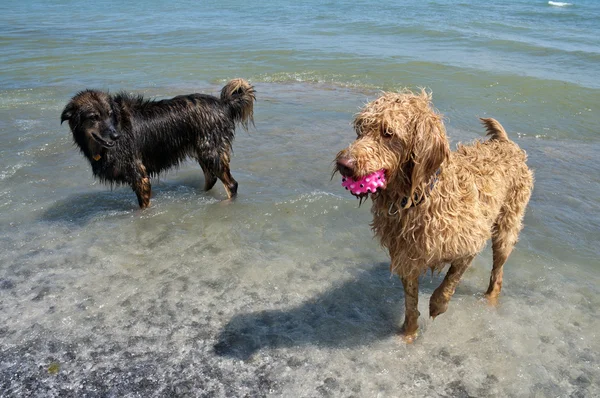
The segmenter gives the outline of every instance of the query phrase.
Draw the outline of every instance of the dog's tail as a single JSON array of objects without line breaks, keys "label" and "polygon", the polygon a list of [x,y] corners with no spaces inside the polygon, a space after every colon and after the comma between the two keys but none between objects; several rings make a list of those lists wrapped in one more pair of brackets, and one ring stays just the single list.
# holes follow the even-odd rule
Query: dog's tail
[{"label": "dog's tail", "polygon": [[229,106],[229,109],[232,117],[235,122],[239,122],[246,131],[248,130],[248,125],[250,121],[254,126],[253,113],[253,104],[256,99],[254,87],[245,80],[240,78],[229,81],[222,89],[221,92],[221,102]]},{"label": "dog's tail", "polygon": [[486,128],[488,137],[490,135],[490,140],[503,141],[509,141],[508,135],[501,124],[496,120],[492,118],[480,118],[480,119]]}]

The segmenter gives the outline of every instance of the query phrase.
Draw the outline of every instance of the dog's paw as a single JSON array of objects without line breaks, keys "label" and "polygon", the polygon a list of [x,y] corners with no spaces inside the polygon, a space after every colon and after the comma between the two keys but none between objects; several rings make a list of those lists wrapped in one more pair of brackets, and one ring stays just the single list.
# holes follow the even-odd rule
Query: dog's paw
[{"label": "dog's paw", "polygon": [[418,336],[418,334],[416,333],[410,334],[406,334],[402,333],[401,336],[401,337],[405,344],[410,344],[414,343]]},{"label": "dog's paw", "polygon": [[412,344],[417,339],[419,330],[417,322],[411,323],[407,323],[403,324],[401,328],[397,331],[399,337],[401,338],[404,343],[408,344]]},{"label": "dog's paw", "polygon": [[448,308],[448,301],[440,300],[434,300],[433,297],[430,301],[429,306],[429,311],[430,317],[434,319],[439,315],[445,313]]},{"label": "dog's paw", "polygon": [[498,305],[499,299],[498,295],[492,294],[485,294],[484,296],[489,306],[495,307]]},{"label": "dog's paw", "polygon": [[398,333],[399,338],[406,344],[411,344],[415,342],[418,336],[418,332],[416,331],[415,331],[411,333],[407,333],[402,330]]}]

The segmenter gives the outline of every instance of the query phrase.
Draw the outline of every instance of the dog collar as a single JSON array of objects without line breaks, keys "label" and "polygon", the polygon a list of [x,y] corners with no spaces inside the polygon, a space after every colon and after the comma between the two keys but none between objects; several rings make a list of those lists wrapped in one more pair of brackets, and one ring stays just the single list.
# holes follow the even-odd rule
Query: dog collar
[{"label": "dog collar", "polygon": [[94,161],[97,161],[101,159],[101,155],[97,154],[92,157]]},{"label": "dog collar", "polygon": [[[414,194],[412,203],[409,208],[415,207],[422,203],[425,199],[426,194],[431,192],[435,186],[435,185],[439,179],[439,175],[441,172],[441,168],[438,169],[433,176],[433,178],[426,191],[421,197],[420,200],[417,194]],[[403,197],[400,202],[399,208],[405,208],[408,203],[409,197]],[[392,208],[394,204],[392,201],[388,210],[388,215],[394,215],[398,213],[399,209],[392,213]]]}]

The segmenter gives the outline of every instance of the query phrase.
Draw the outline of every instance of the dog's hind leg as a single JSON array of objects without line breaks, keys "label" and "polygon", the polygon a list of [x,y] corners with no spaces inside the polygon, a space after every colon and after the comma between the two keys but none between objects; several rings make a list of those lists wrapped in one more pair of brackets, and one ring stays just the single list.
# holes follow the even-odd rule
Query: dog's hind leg
[{"label": "dog's hind leg", "polygon": [[417,336],[418,324],[418,319],[420,314],[418,310],[418,275],[416,276],[400,277],[404,288],[405,298],[405,317],[401,332],[403,338],[406,343],[412,343]]},{"label": "dog's hind leg", "polygon": [[136,161],[135,169],[133,173],[134,176],[133,181],[131,184],[132,188],[136,194],[140,208],[144,209],[148,207],[150,203],[151,193],[151,186],[150,179],[148,175],[145,167],[140,161]]},{"label": "dog's hind leg", "polygon": [[434,318],[443,313],[447,310],[449,302],[453,295],[457,286],[461,279],[463,274],[467,270],[475,256],[468,257],[453,261],[444,279],[438,288],[437,287],[430,299],[429,307],[430,317]]},{"label": "dog's hind leg", "polygon": [[231,175],[229,166],[230,160],[230,150],[226,150],[221,152],[218,162],[218,172],[213,172],[219,179],[223,184],[226,190],[227,194],[230,199],[237,195],[237,191],[238,185],[237,181]]},{"label": "dog's hind leg", "polygon": [[210,170],[200,158],[198,158],[198,162],[200,165],[203,171],[205,179],[204,190],[208,191],[213,188],[213,187],[217,181],[217,178]]},{"label": "dog's hind leg", "polygon": [[227,192],[228,198],[232,198],[237,195],[237,191],[238,185],[237,181],[233,178],[231,174],[228,166],[224,166],[221,173],[218,177],[223,184]]},{"label": "dog's hind leg", "polygon": [[492,240],[493,264],[489,286],[485,294],[490,304],[496,304],[497,298],[501,291],[503,279],[503,266],[511,253],[518,239],[519,232],[522,228],[522,219],[524,215],[526,206],[529,200],[531,193],[530,185],[523,185],[520,189],[515,189],[511,194],[502,208],[493,228]]},{"label": "dog's hind leg", "polygon": [[208,190],[212,188],[216,182],[217,178],[222,182],[230,199],[237,195],[238,182],[231,176],[229,165],[230,159],[228,150],[223,150],[219,155],[211,154],[205,154],[202,157],[202,153],[199,149],[196,157],[204,172],[205,178],[205,190]]},{"label": "dog's hind leg", "polygon": [[501,291],[503,280],[503,266],[511,252],[517,239],[512,240],[507,236],[503,236],[504,234],[492,237],[493,265],[490,278],[490,282],[487,290],[485,296],[492,305],[495,305],[498,297]]}]

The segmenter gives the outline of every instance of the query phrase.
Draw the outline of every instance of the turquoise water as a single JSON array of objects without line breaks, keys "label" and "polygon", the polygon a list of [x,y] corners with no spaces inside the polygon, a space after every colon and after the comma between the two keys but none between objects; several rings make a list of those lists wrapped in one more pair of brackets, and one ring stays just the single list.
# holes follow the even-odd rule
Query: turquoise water
[{"label": "turquoise water", "polygon": [[[590,0],[555,7],[544,1],[302,2],[264,1],[257,5],[238,1],[54,2],[4,0],[0,5],[0,396],[10,396],[470,396],[596,396],[600,394],[599,294],[600,270],[600,175],[597,161],[600,145],[600,3]],[[507,264],[501,306],[489,309],[481,300],[489,275],[492,254],[486,249],[463,278],[447,313],[434,321],[421,317],[422,335],[413,346],[404,346],[395,335],[404,314],[400,281],[388,274],[388,256],[371,237],[368,209],[346,195],[337,179],[330,180],[333,157],[354,138],[350,123],[355,112],[381,91],[405,88],[430,88],[453,145],[483,136],[477,117],[496,117],[528,155],[537,180],[519,244]],[[74,147],[67,127],[59,123],[61,109],[75,92],[85,88],[132,91],[157,99],[190,92],[218,93],[225,80],[243,76],[256,86],[255,129],[237,134],[231,172],[240,184],[239,198],[230,204],[221,185],[205,194],[201,172],[193,161],[153,182],[152,208],[141,212],[129,187],[111,190],[93,181],[90,167]],[[427,299],[443,275],[421,280],[420,313],[427,314]]]},{"label": "turquoise water", "polygon": [[482,97],[491,105],[498,116],[511,115],[524,132],[552,137],[586,139],[594,138],[600,128],[591,107],[598,98],[599,29],[599,6],[592,0],[565,7],[553,7],[544,2],[507,1],[491,3],[436,1],[401,3],[367,1],[357,2],[306,2],[295,6],[276,1],[266,1],[250,7],[238,2],[222,2],[218,5],[193,2],[145,2],[143,7],[135,3],[107,2],[64,2],[58,5],[44,5],[34,2],[11,2],[3,2],[1,15],[3,58],[0,81],[3,89],[55,87],[76,90],[84,85],[111,89],[159,87],[178,85],[187,86],[243,74],[255,82],[321,82],[358,88],[391,89],[418,85],[430,87],[436,95],[438,106],[447,109],[452,105],[461,111],[445,113],[458,117],[492,111],[481,104]]}]

